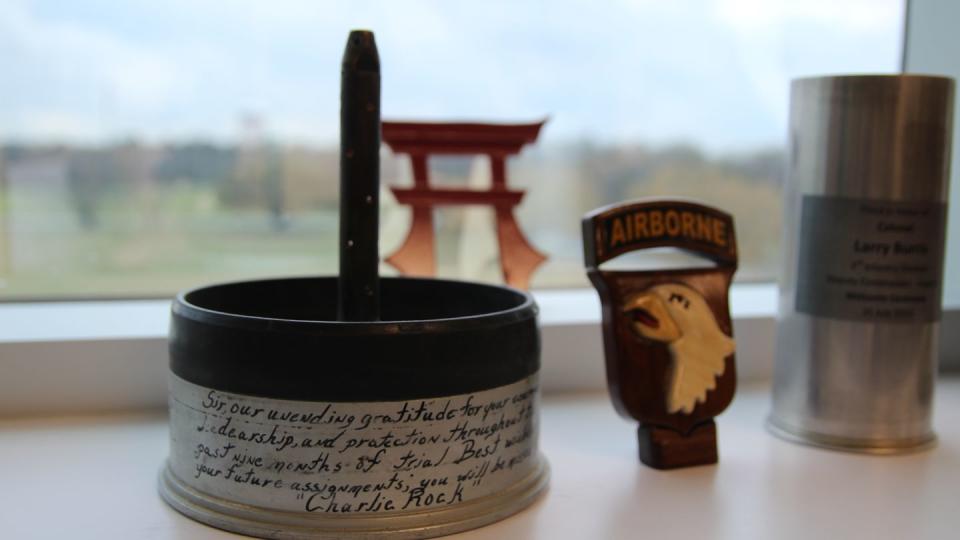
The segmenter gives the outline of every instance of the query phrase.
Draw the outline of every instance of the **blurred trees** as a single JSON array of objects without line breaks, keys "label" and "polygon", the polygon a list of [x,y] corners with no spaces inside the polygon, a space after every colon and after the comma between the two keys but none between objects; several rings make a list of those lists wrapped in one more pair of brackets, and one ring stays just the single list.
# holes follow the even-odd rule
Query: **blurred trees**
[{"label": "blurred trees", "polygon": [[[0,148],[8,183],[6,212],[16,213],[14,224],[20,231],[49,231],[63,241],[59,250],[67,257],[67,247],[83,236],[92,243],[82,251],[92,265],[156,266],[152,261],[163,257],[184,261],[199,260],[196,250],[238,242],[238,251],[248,252],[260,233],[269,234],[272,241],[287,239],[292,243],[302,235],[335,234],[338,187],[339,152],[337,147],[279,144],[260,139],[227,145],[200,141],[160,145],[131,141],[98,147],[8,145]],[[741,251],[741,279],[768,279],[775,274],[779,239],[783,154],[777,149],[761,149],[744,153],[711,155],[693,146],[617,145],[585,142],[539,146],[510,162],[511,185],[529,190],[519,210],[526,231],[551,254],[551,284],[574,283],[581,278],[579,217],[595,207],[642,197],[690,197],[734,213]],[[430,162],[431,179],[439,185],[462,183],[472,170],[472,160],[442,158]],[[410,164],[383,149],[382,180],[385,187],[408,173]],[[405,211],[389,204],[389,196],[384,212]],[[121,239],[128,254],[119,257]]]},{"label": "blurred trees", "polygon": [[781,191],[784,175],[784,155],[779,149],[764,149],[739,155],[712,157],[693,147],[680,145],[656,150],[641,146],[629,147],[583,148],[580,154],[579,170],[589,181],[592,198],[587,209],[617,202],[646,197],[690,198],[729,211],[735,218],[741,262],[741,278],[749,279],[768,278],[774,275],[778,260],[778,250],[781,222]]}]

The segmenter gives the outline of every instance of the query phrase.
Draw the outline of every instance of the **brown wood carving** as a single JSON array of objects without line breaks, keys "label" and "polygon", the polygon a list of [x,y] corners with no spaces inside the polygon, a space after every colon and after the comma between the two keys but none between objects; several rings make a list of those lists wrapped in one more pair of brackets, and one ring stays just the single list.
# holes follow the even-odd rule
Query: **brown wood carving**
[{"label": "brown wood carving", "polygon": [[[402,246],[386,260],[405,275],[434,276],[436,269],[433,208],[440,205],[485,205],[494,207],[502,273],[507,285],[527,289],[531,275],[547,258],[533,247],[522,232],[512,211],[521,201],[526,192],[508,188],[505,161],[509,155],[517,154],[525,145],[535,142],[544,123],[520,124],[382,122],[382,139],[394,152],[410,156],[414,179],[413,188],[391,187],[392,191],[400,204],[411,205],[413,212],[411,228]],[[490,160],[493,179],[489,190],[434,188],[429,182],[428,159],[431,155],[486,155]]]},{"label": "brown wood carving", "polygon": [[[588,275],[602,301],[603,330],[607,379],[612,401],[620,414],[637,420],[640,461],[655,468],[666,469],[718,462],[714,418],[731,403],[736,385],[733,332],[728,303],[728,290],[737,266],[737,250],[733,218],[723,211],[692,202],[677,200],[648,200],[610,206],[590,213],[583,218],[584,255]],[[717,267],[634,271],[600,269],[602,264],[624,253],[667,245],[711,259]]]}]

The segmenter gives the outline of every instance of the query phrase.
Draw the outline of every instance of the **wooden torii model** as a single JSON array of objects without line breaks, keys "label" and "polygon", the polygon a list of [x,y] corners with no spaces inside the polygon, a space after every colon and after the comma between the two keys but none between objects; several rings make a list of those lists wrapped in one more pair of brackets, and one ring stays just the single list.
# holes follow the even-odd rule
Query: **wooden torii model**
[{"label": "wooden torii model", "polygon": [[[494,207],[502,273],[506,284],[523,289],[528,288],[531,274],[547,258],[532,246],[522,233],[512,211],[523,198],[525,191],[507,188],[505,158],[519,152],[523,146],[535,142],[545,121],[531,124],[426,123],[410,122],[382,122],[382,140],[396,153],[409,155],[412,164],[414,183],[412,188],[390,187],[399,203],[412,206],[413,214],[410,230],[402,246],[385,260],[405,275],[433,276],[436,271],[433,207],[441,205],[486,205]],[[489,157],[492,171],[492,184],[489,190],[479,190],[432,187],[429,181],[427,158],[435,154],[458,155],[485,155]]]}]

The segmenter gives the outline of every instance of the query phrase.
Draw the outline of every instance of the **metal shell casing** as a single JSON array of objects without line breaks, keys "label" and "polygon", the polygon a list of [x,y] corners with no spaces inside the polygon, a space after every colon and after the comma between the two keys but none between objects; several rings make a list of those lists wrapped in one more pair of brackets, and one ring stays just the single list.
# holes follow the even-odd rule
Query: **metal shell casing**
[{"label": "metal shell casing", "polygon": [[503,287],[442,280],[383,278],[381,321],[340,322],[335,319],[337,278],[289,278],[214,285],[183,293],[174,301],[170,340],[170,455],[160,477],[160,494],[175,509],[192,518],[223,529],[266,538],[428,538],[475,528],[510,516],[532,503],[547,488],[548,466],[538,447],[540,346],[535,303],[529,294]]},{"label": "metal shell casing", "polygon": [[794,81],[791,90],[788,175],[784,191],[784,229],[772,414],[767,425],[777,434],[800,442],[839,449],[878,453],[908,451],[932,445],[931,410],[937,360],[948,176],[951,144],[954,82],[944,77],[912,75],[811,77]]}]

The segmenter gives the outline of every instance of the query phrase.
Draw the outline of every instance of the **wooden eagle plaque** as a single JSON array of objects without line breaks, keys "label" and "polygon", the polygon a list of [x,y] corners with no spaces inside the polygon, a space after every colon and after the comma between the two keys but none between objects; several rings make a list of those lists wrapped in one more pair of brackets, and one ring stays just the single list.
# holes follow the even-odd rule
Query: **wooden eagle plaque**
[{"label": "wooden eagle plaque", "polygon": [[[644,200],[600,208],[582,218],[586,272],[601,298],[606,371],[612,401],[620,415],[638,420],[639,460],[653,468],[666,469],[716,463],[718,458],[714,418],[732,402],[736,384],[733,331],[728,304],[728,290],[737,266],[737,247],[732,216],[720,210],[689,201],[671,200]],[[601,269],[602,264],[626,253],[668,246],[712,260],[714,267],[646,270]]]}]

